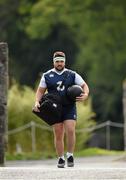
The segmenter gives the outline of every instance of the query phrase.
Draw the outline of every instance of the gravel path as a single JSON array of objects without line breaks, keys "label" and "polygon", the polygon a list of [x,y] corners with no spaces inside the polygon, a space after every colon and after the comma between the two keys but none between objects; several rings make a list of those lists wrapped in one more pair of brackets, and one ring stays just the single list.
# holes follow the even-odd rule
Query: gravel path
[{"label": "gravel path", "polygon": [[99,157],[95,157],[77,158],[75,160],[75,167],[71,168],[66,167],[62,169],[57,168],[56,165],[57,161],[52,159],[52,160],[29,161],[10,161],[6,162],[6,167],[4,167],[0,168],[0,180],[42,180],[55,179],[59,180],[65,179],[63,180],[69,179],[80,180],[78,179],[91,180],[99,180],[112,179],[110,180],[117,179],[122,180],[122,179],[126,180],[126,165],[125,161],[120,161],[119,159],[123,157],[117,156],[100,156],[102,157],[97,156]]}]

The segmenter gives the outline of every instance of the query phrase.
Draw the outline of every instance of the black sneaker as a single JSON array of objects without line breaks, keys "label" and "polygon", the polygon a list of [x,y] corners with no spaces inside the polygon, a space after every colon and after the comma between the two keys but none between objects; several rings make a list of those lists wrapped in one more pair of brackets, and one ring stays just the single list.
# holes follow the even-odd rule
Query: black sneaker
[{"label": "black sneaker", "polygon": [[60,168],[64,168],[65,164],[65,160],[64,160],[61,158],[59,158],[57,167]]},{"label": "black sneaker", "polygon": [[74,160],[73,156],[69,156],[71,157],[67,158],[67,166],[69,167],[73,167],[74,165]]}]

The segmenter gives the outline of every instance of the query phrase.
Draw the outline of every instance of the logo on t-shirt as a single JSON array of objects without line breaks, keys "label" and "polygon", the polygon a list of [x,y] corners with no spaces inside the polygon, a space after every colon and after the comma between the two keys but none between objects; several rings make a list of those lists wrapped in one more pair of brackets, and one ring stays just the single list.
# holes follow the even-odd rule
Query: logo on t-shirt
[{"label": "logo on t-shirt", "polygon": [[49,77],[54,77],[54,74],[50,74]]},{"label": "logo on t-shirt", "polygon": [[60,87],[62,83],[62,81],[58,81],[57,84],[58,85],[57,88],[58,91],[63,91],[65,88],[64,84],[62,87]]}]

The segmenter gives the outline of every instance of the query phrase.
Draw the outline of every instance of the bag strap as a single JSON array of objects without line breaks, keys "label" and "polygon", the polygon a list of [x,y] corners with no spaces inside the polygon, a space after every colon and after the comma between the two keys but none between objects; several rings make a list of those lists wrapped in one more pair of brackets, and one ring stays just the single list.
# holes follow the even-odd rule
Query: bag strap
[{"label": "bag strap", "polygon": [[65,82],[69,75],[69,72],[71,71],[68,70],[64,72],[64,77],[62,82],[59,87],[62,88]]}]

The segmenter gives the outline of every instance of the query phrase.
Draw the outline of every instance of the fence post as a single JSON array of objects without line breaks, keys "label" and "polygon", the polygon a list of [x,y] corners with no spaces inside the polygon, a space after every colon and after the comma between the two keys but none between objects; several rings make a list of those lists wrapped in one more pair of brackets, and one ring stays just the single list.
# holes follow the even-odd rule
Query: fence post
[{"label": "fence post", "polygon": [[35,136],[36,132],[36,128],[35,130],[36,126],[35,128],[35,122],[33,121],[31,121],[31,130],[32,144],[32,152],[36,152],[36,134]]},{"label": "fence post", "polygon": [[106,149],[110,150],[110,121],[107,121],[106,124]]},{"label": "fence post", "polygon": [[7,96],[8,80],[8,47],[7,43],[5,43],[1,42],[0,45],[0,166],[4,166],[5,160],[5,133],[7,129]]},{"label": "fence post", "polygon": [[123,100],[122,98],[123,104],[123,110],[124,124],[124,149],[126,152],[126,78],[123,82]]}]

